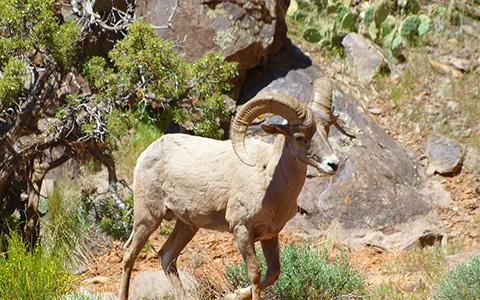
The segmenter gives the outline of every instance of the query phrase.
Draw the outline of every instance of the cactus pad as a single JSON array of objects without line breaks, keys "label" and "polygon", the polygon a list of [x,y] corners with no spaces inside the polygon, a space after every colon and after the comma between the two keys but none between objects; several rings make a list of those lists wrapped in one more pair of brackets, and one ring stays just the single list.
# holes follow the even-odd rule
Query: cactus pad
[{"label": "cactus pad", "polygon": [[374,41],[377,39],[378,31],[378,30],[374,22],[372,22],[368,28],[368,34],[373,42]]},{"label": "cactus pad", "polygon": [[364,22],[368,27],[373,20],[374,13],[375,11],[375,7],[371,6],[365,10],[364,21]]},{"label": "cactus pad", "polygon": [[317,43],[318,42],[322,39],[322,35],[318,29],[314,27],[308,27],[304,30],[303,35],[304,39],[309,42],[313,43]]},{"label": "cactus pad", "polygon": [[350,31],[353,26],[355,21],[355,17],[354,16],[351,12],[347,12],[343,17],[341,23],[341,29],[343,30]]},{"label": "cactus pad", "polygon": [[374,14],[373,18],[377,27],[379,28],[384,20],[387,18],[390,12],[390,9],[389,4],[387,0],[384,0],[378,5],[374,12]]},{"label": "cactus pad", "polygon": [[416,15],[412,15],[412,16],[407,17],[403,22],[400,29],[400,35],[404,37],[411,37],[418,34],[418,28],[421,22],[420,18]]},{"label": "cactus pad", "polygon": [[419,15],[420,23],[417,30],[418,30],[418,35],[421,36],[423,35],[429,30],[430,26],[430,19],[428,16],[424,15]]}]

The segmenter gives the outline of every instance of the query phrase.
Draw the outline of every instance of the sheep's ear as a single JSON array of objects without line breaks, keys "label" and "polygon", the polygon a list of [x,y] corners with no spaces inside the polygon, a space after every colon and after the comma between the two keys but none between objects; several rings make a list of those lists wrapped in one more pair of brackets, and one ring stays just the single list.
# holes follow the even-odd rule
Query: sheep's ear
[{"label": "sheep's ear", "polygon": [[261,127],[266,133],[271,134],[281,134],[285,135],[287,134],[287,130],[286,126],[282,125],[272,125],[262,124]]}]

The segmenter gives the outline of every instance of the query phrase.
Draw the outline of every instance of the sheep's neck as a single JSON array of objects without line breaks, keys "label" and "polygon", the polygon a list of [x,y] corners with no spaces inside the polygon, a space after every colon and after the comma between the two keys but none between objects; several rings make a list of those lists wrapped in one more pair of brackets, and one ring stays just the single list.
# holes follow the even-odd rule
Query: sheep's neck
[{"label": "sheep's neck", "polygon": [[279,175],[286,176],[291,181],[290,185],[294,185],[302,187],[305,180],[307,169],[307,165],[298,160],[290,149],[288,143],[284,135],[278,135],[275,140],[268,161],[266,168],[266,173],[272,178]]}]

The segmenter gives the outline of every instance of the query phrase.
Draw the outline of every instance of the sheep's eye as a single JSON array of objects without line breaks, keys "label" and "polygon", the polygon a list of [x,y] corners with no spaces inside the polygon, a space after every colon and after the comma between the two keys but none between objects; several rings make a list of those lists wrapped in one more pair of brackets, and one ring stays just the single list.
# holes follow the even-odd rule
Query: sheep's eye
[{"label": "sheep's eye", "polygon": [[303,141],[307,142],[303,136],[301,135],[295,135],[294,138],[295,136],[295,140],[299,142]]}]

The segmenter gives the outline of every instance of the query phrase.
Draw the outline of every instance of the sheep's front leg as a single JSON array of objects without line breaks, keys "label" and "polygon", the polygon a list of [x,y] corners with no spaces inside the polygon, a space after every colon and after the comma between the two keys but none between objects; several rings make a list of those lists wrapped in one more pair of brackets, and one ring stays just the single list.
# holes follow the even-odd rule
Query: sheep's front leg
[{"label": "sheep's front leg", "polygon": [[260,287],[260,291],[271,285],[277,280],[280,274],[279,246],[278,235],[268,240],[262,240],[261,244],[264,256],[265,257],[268,269],[266,274],[261,280]]},{"label": "sheep's front leg", "polygon": [[253,237],[246,227],[245,225],[236,226],[233,232],[239,250],[245,262],[247,269],[248,274],[251,284],[249,287],[241,289],[236,290],[234,293],[227,295],[226,300],[245,300],[249,299],[256,300],[260,300],[260,289],[261,271],[257,260],[254,246]]}]

